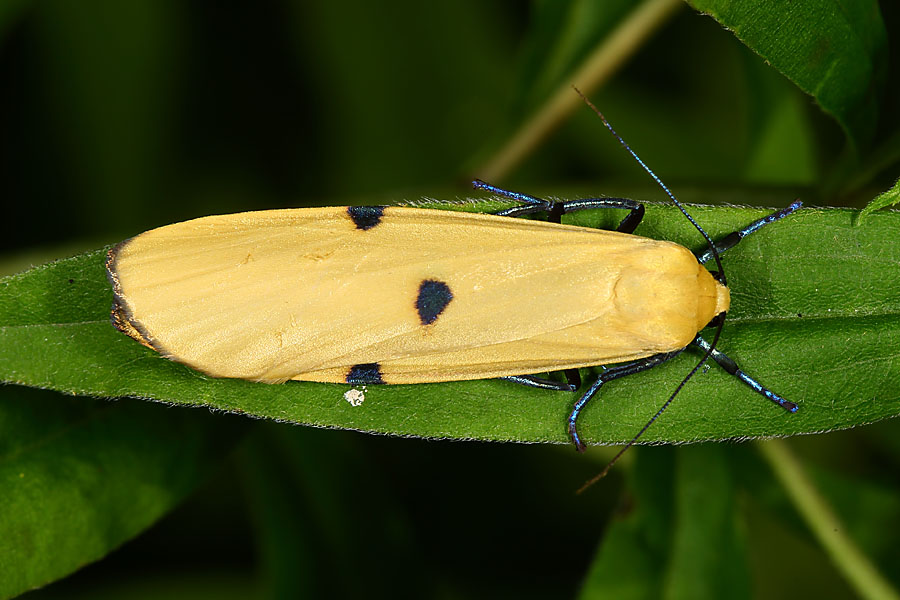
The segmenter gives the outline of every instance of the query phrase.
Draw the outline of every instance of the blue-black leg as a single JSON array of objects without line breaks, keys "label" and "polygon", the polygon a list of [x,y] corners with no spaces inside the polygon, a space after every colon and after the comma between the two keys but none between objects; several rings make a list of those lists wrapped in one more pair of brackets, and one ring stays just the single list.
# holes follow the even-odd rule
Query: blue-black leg
[{"label": "blue-black leg", "polygon": [[474,189],[482,189],[520,202],[522,205],[494,213],[500,216],[517,216],[542,211],[548,211],[553,202],[522,193],[503,189],[492,185],[478,179],[474,179],[473,184]]},{"label": "blue-black leg", "polygon": [[577,422],[579,415],[592,398],[596,395],[604,383],[619,378],[637,373],[654,367],[675,357],[683,351],[683,349],[667,353],[661,353],[632,362],[614,366],[603,371],[585,393],[575,403],[568,419],[568,434],[579,452],[584,452],[585,446],[577,431]]},{"label": "blue-black leg", "polygon": [[617,231],[628,234],[632,234],[643,219],[645,211],[644,205],[638,202],[623,219],[617,227]]},{"label": "blue-black leg", "polygon": [[578,200],[563,202],[564,214],[565,214],[587,209],[602,208],[612,208],[629,210],[629,212],[623,219],[616,228],[616,231],[629,234],[633,233],[644,217],[645,209],[642,203],[630,199],[618,198],[590,198]]},{"label": "blue-black leg", "polygon": [[593,198],[563,202],[550,201],[526,194],[503,189],[476,179],[473,183],[474,188],[484,190],[521,202],[521,205],[495,212],[494,215],[515,217],[538,212],[548,212],[548,221],[558,223],[562,215],[582,210],[598,208],[612,208],[629,210],[629,214],[625,216],[615,230],[624,233],[632,233],[641,221],[644,215],[644,205],[634,200],[619,198]]},{"label": "blue-black leg", "polygon": [[563,371],[564,375],[569,386],[572,387],[572,391],[578,390],[581,386],[582,382],[579,369],[572,368],[574,369],[567,369]]},{"label": "blue-black leg", "polygon": [[[731,358],[721,352],[717,349],[713,349],[709,356],[718,363],[725,371],[734,376],[744,383],[753,390],[760,394],[771,401],[792,413],[797,411],[798,405],[785,399],[771,391],[743,372]],[[705,352],[709,352],[710,344],[698,334],[692,343]]]},{"label": "blue-black leg", "polygon": [[[738,244],[740,240],[758,230],[762,227],[768,224],[779,220],[789,215],[799,209],[803,205],[799,200],[794,202],[790,205],[756,221],[738,231],[732,233],[713,243],[718,254],[721,254]],[[696,254],[698,261],[702,264],[712,259],[713,254],[711,249],[708,248]]]},{"label": "blue-black leg", "polygon": [[[499,377],[499,379],[512,382],[530,387],[547,390],[575,392],[580,386],[580,376],[577,376],[577,382],[571,380],[568,376],[566,381],[562,382],[530,375],[518,375],[514,376]],[[569,371],[573,371],[577,374],[577,369],[572,370],[567,370],[564,372],[568,375]]]}]

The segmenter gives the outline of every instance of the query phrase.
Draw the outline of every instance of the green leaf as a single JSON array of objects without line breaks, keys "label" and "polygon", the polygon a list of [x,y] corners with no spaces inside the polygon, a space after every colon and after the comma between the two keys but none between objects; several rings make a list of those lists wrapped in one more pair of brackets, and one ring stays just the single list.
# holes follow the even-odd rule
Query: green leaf
[{"label": "green leaf", "polygon": [[601,43],[628,14],[635,9],[635,2],[631,0],[609,0],[599,3],[592,0],[538,2],[534,4],[534,13],[529,21],[529,30],[522,53],[522,63],[516,84],[518,92],[513,99],[517,104],[511,111],[519,117],[548,97],[560,86],[569,87],[572,83],[570,79],[572,74],[596,45]]},{"label": "green leaf", "polygon": [[629,474],[629,488],[622,515],[614,519],[590,568],[580,596],[582,600],[594,598],[641,599],[662,598],[674,599],[733,598],[749,597],[750,575],[746,566],[746,549],[738,511],[732,465],[721,448],[707,445],[668,450],[642,449],[636,456],[635,467]]},{"label": "green leaf", "polygon": [[750,575],[747,569],[747,550],[735,499],[735,485],[732,473],[733,466],[727,459],[727,454],[708,444],[687,448],[679,448],[677,455],[675,502],[675,526],[666,575],[666,597],[691,599],[750,598]]},{"label": "green leaf", "polygon": [[614,598],[618,600],[648,600],[662,597],[666,561],[669,557],[675,523],[673,512],[675,502],[674,487],[674,459],[678,449],[646,448],[632,454],[635,458],[634,468],[629,471],[629,487],[619,514],[613,517],[587,573],[579,598],[583,600]]},{"label": "green leaf", "polygon": [[805,92],[813,97],[823,110],[834,118],[844,130],[851,145],[856,150],[865,147],[873,138],[879,114],[879,97],[887,77],[887,36],[877,2],[873,0],[846,2],[839,0],[805,0],[798,2],[782,2],[775,0],[744,2],[737,0],[687,0],[694,8],[711,16]]},{"label": "green leaf", "polygon": [[[852,226],[856,211],[835,209],[806,209],[761,230],[724,255],[733,305],[719,347],[762,383],[801,406],[797,414],[789,414],[760,397],[715,366],[701,372],[684,388],[677,401],[644,436],[644,442],[684,442],[788,435],[833,430],[876,421],[900,414],[900,361],[896,360],[900,337],[900,299],[895,281],[900,249],[893,241],[900,224],[900,213],[874,213],[863,227]],[[531,389],[498,380],[403,386],[368,386],[361,406],[351,406],[342,396],[349,386],[292,382],[275,385],[212,378],[162,358],[112,328],[107,320],[111,294],[104,276],[104,251],[95,251],[0,280],[0,378],[7,382],[100,397],[130,396],[174,404],[210,406],[218,410],[311,425],[346,428],[408,436],[566,443],[565,421],[576,395]],[[584,412],[580,430],[589,442],[622,443],[640,429],[699,358],[690,350],[664,366],[608,384]],[[701,248],[697,233],[672,207],[651,205],[637,233]],[[767,213],[761,209],[694,207],[693,215],[717,239]],[[594,211],[573,215],[573,224],[609,227],[618,215]]]},{"label": "green leaf", "polygon": [[0,403],[0,554],[3,558],[0,598],[9,598],[62,577],[103,556],[148,527],[183,499],[227,452],[235,419],[226,427],[222,420],[197,411],[169,411],[135,401],[111,402],[64,398],[43,391],[4,387]]},{"label": "green leaf", "polygon": [[884,523],[896,522],[900,517],[900,497],[897,493],[897,486],[888,475],[882,484],[860,477],[855,470],[848,473],[838,472],[829,467],[819,468],[814,464],[808,466],[810,476],[816,486],[845,526],[850,537],[881,571],[894,582],[900,580],[900,568],[897,564],[894,551],[900,543],[900,531],[884,527]]},{"label": "green leaf", "polygon": [[866,216],[877,210],[900,203],[900,179],[898,179],[893,186],[893,187],[877,196],[865,206],[859,214],[857,223],[861,223]]},{"label": "green leaf", "polygon": [[[427,567],[414,559],[421,550],[400,500],[391,494],[387,479],[377,465],[383,458],[366,453],[359,437],[330,435],[273,425],[258,429],[239,456],[250,512],[255,525],[260,560],[269,598],[365,597],[386,598],[396,595],[396,578],[385,575],[392,570],[403,577],[409,589],[424,590],[431,584],[426,575]],[[364,556],[370,549],[372,539],[377,539],[382,560],[356,562],[352,557]],[[398,556],[409,557],[403,566],[383,558]],[[353,563],[353,577],[343,577],[349,562]],[[359,490],[365,490],[365,499],[361,500]]]}]

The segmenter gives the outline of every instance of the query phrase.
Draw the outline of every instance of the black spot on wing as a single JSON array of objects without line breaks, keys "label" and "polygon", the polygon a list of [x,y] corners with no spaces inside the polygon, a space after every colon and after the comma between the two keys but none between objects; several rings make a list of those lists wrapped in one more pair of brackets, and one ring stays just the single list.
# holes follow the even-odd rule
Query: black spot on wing
[{"label": "black spot on wing", "polygon": [[384,384],[381,374],[379,363],[356,364],[351,368],[346,377],[346,383],[357,385],[364,384]]},{"label": "black spot on wing", "polygon": [[416,307],[422,324],[427,325],[432,324],[445,309],[447,305],[452,301],[453,295],[448,285],[442,281],[431,279],[421,281],[416,302]]},{"label": "black spot on wing", "polygon": [[358,229],[364,230],[368,230],[373,228],[379,224],[383,215],[385,206],[352,206],[347,208],[347,212],[350,217]]}]

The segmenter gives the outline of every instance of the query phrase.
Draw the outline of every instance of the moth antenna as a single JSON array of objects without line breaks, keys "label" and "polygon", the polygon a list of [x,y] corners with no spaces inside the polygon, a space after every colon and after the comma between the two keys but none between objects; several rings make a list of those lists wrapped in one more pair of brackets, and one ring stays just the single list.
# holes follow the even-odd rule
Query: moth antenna
[{"label": "moth antenna", "polygon": [[[718,279],[723,285],[727,285],[724,269],[718,252],[712,240],[705,230],[697,223],[671,191],[615,130],[600,110],[577,88],[573,85],[574,90],[595,113],[611,133],[625,149],[659,185],[676,206],[701,234],[707,243],[718,269]],[[642,428],[609,462],[602,471],[579,488],[576,493],[580,494],[604,477],[625,452],[630,449],[657,419],[669,406],[684,386],[708,360],[717,345],[724,323],[724,318],[720,318],[718,323],[716,331],[712,342],[702,358],[697,364],[679,384],[667,400]]]}]

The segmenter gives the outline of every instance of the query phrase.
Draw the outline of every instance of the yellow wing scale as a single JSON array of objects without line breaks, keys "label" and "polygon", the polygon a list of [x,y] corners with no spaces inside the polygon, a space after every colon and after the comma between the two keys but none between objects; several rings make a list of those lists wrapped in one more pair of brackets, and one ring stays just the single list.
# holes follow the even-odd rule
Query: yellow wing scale
[{"label": "yellow wing scale", "polygon": [[[711,318],[728,307],[728,293],[685,248],[672,243],[594,229],[488,215],[396,207],[383,208],[372,226],[362,227],[347,208],[333,207],[254,212],[202,218],[146,232],[111,249],[107,266],[116,293],[112,320],[118,328],[168,357],[214,376],[278,382],[290,379],[343,382],[354,365],[376,364],[385,383],[412,383],[486,378],[627,361],[684,347]],[[427,324],[418,305],[424,280],[445,284],[452,296],[433,321]]]}]

